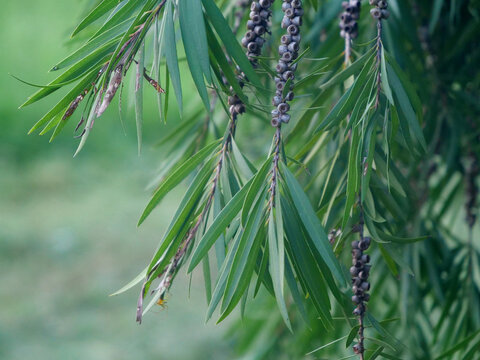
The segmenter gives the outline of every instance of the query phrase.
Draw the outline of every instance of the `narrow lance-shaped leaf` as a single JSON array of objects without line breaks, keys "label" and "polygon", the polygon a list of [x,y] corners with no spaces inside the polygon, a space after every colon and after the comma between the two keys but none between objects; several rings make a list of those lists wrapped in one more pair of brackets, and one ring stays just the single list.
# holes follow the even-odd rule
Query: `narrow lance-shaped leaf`
[{"label": "narrow lance-shaped leaf", "polygon": [[177,100],[180,112],[181,115],[183,111],[182,89],[181,84],[180,73],[179,69],[174,25],[172,0],[168,0],[166,4],[166,11],[164,15],[166,17],[164,37],[165,37],[165,55],[168,68]]},{"label": "narrow lance-shaped leaf", "polygon": [[152,211],[168,192],[176,186],[202,162],[209,156],[212,155],[221,140],[220,139],[208,145],[191,157],[188,162],[179,163],[169,176],[164,180],[155,192],[152,198],[147,205],[138,222],[138,226],[145,220]]},{"label": "narrow lance-shaped leaf", "polygon": [[347,283],[344,276],[337,258],[335,256],[324,230],[307,197],[300,185],[287,167],[287,166],[282,163],[281,164],[282,173],[285,177],[288,189],[293,200],[295,206],[303,223],[309,234],[315,242],[319,252],[332,273],[342,286]]}]

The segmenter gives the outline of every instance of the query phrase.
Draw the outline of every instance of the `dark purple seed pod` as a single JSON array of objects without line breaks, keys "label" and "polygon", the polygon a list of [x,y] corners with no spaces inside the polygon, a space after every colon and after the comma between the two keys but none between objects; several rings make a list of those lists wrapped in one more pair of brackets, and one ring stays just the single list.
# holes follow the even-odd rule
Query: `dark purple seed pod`
[{"label": "dark purple seed pod", "polygon": [[251,21],[256,25],[260,24],[262,20],[261,16],[258,14],[256,14],[251,17]]},{"label": "dark purple seed pod", "polygon": [[370,10],[370,13],[373,18],[377,20],[381,19],[382,15],[381,10],[378,8],[374,8]]},{"label": "dark purple seed pod", "polygon": [[252,11],[249,13],[249,17],[250,19],[255,16],[259,14],[258,13],[257,11]]},{"label": "dark purple seed pod", "polygon": [[361,300],[360,299],[357,295],[353,295],[355,296],[351,296],[353,297],[351,298],[353,303],[358,304],[359,304]]},{"label": "dark purple seed pod", "polygon": [[290,18],[294,17],[294,10],[293,8],[289,8],[285,10],[284,13],[286,17]]},{"label": "dark purple seed pod", "polygon": [[253,1],[250,8],[252,12],[259,12],[261,9],[261,7],[259,3],[255,1]]},{"label": "dark purple seed pod", "polygon": [[250,42],[247,47],[248,51],[253,52],[254,52],[254,53],[258,51],[258,46],[256,42]]},{"label": "dark purple seed pod", "polygon": [[272,118],[271,121],[271,125],[274,127],[278,127],[278,126],[280,123],[279,119],[277,118]]},{"label": "dark purple seed pod", "polygon": [[[352,255],[354,259],[359,259],[361,258],[363,254],[362,251],[357,248],[356,248],[352,250]],[[353,246],[353,243],[352,244]]]},{"label": "dark purple seed pod", "polygon": [[356,11],[356,7],[351,5],[348,5],[345,9],[346,12],[351,13]]},{"label": "dark purple seed pod", "polygon": [[357,276],[359,272],[358,268],[354,266],[350,267],[350,274],[353,276]]},{"label": "dark purple seed pod", "polygon": [[259,14],[261,18],[265,21],[270,17],[270,12],[267,10],[261,10]]},{"label": "dark purple seed pod", "polygon": [[288,70],[283,73],[283,78],[286,82],[288,79],[292,79],[294,78],[294,74],[293,71]]},{"label": "dark purple seed pod", "polygon": [[358,274],[359,278],[363,280],[369,279],[368,278],[368,272],[364,271],[360,271]]},{"label": "dark purple seed pod", "polygon": [[288,114],[283,114],[280,116],[280,120],[284,123],[288,123],[290,120],[290,115]]},{"label": "dark purple seed pod", "polygon": [[294,24],[287,26],[287,32],[291,35],[297,35],[299,33],[299,29],[297,25],[292,25]]},{"label": "dark purple seed pod", "polygon": [[353,241],[351,244],[352,248],[354,249],[358,249],[359,247],[359,241]]},{"label": "dark purple seed pod", "polygon": [[299,16],[295,16],[297,17],[294,17],[291,21],[292,24],[297,26],[301,26],[302,24],[302,18]]},{"label": "dark purple seed pod", "polygon": [[285,16],[284,16],[282,20],[281,26],[283,29],[287,29],[291,24],[291,22],[290,18],[289,18]]},{"label": "dark purple seed pod", "polygon": [[262,37],[260,37],[260,36],[256,38],[255,41],[259,47],[260,48],[262,47],[265,41]]},{"label": "dark purple seed pod", "polygon": [[364,265],[362,261],[360,260],[354,259],[352,262],[353,265],[358,268],[362,268]]},{"label": "dark purple seed pod", "polygon": [[303,8],[296,8],[295,11],[295,15],[298,16],[303,16],[304,12]]},{"label": "dark purple seed pod", "polygon": [[254,31],[256,35],[260,36],[264,34],[266,30],[264,26],[260,25],[256,26],[255,25]]},{"label": "dark purple seed pod", "polygon": [[285,62],[281,61],[276,65],[276,69],[277,73],[281,74],[287,70],[288,68],[287,64]]},{"label": "dark purple seed pod", "polygon": [[283,91],[283,90],[285,86],[285,81],[278,81],[276,84],[276,89],[279,91]]},{"label": "dark purple seed pod", "polygon": [[364,350],[363,346],[359,343],[358,343],[353,346],[353,350],[355,354],[359,354],[364,352]]},{"label": "dark purple seed pod", "polygon": [[350,35],[351,38],[354,39],[358,37],[358,30],[355,30],[351,32]]},{"label": "dark purple seed pod", "polygon": [[269,8],[271,5],[271,1],[269,0],[259,0],[259,3],[261,7],[265,8]]},{"label": "dark purple seed pod", "polygon": [[281,96],[274,96],[273,100],[272,101],[272,102],[274,106],[278,106],[282,101],[282,100]]},{"label": "dark purple seed pod", "polygon": [[282,5],[282,11],[286,11],[288,9],[292,8],[291,4],[287,2],[283,2]]},{"label": "dark purple seed pod", "polygon": [[352,19],[352,18],[351,14],[347,13],[348,12],[343,12],[340,17],[340,18],[342,22],[347,23],[351,21]]},{"label": "dark purple seed pod", "polygon": [[288,51],[288,49],[287,45],[282,44],[282,45],[279,46],[278,49],[279,54],[282,55],[286,52]]},{"label": "dark purple seed pod", "polygon": [[284,113],[288,111],[289,111],[290,107],[289,104],[285,103],[280,103],[277,108],[280,113]]},{"label": "dark purple seed pod", "polygon": [[386,1],[382,0],[379,0],[377,6],[381,9],[386,9],[388,7],[388,3]]},{"label": "dark purple seed pod", "polygon": [[302,4],[300,0],[292,0],[291,4],[293,8],[301,8]]},{"label": "dark purple seed pod", "polygon": [[370,256],[367,254],[361,256],[361,261],[365,264],[369,263],[370,261]]},{"label": "dark purple seed pod", "polygon": [[235,105],[237,102],[234,96],[229,96],[228,99],[228,105]]},{"label": "dark purple seed pod", "polygon": [[351,0],[350,2],[352,6],[355,6],[359,11],[361,7],[361,1],[359,0]]},{"label": "dark purple seed pod", "polygon": [[246,25],[247,29],[252,30],[254,29],[255,25],[252,20],[248,20]]},{"label": "dark purple seed pod", "polygon": [[291,91],[289,91],[286,96],[285,99],[287,101],[292,101],[294,98],[294,93]]},{"label": "dark purple seed pod", "polygon": [[248,42],[252,41],[256,38],[256,34],[252,31],[250,30],[246,32],[245,37],[246,38]]},{"label": "dark purple seed pod", "polygon": [[235,107],[235,111],[239,114],[241,114],[245,112],[245,105],[242,103],[238,104],[236,104]]},{"label": "dark purple seed pod", "polygon": [[278,109],[275,109],[271,111],[272,118],[273,117],[277,117],[279,116],[279,112]]},{"label": "dark purple seed pod", "polygon": [[365,250],[367,250],[370,245],[370,238],[367,237],[362,240],[361,240],[359,244],[359,248],[364,251]]},{"label": "dark purple seed pod", "polygon": [[288,45],[291,41],[291,36],[289,35],[283,35],[281,38],[281,43],[284,44]]},{"label": "dark purple seed pod", "polygon": [[298,52],[299,48],[299,44],[295,42],[291,42],[288,46],[288,50],[294,52]]},{"label": "dark purple seed pod", "polygon": [[381,15],[382,19],[386,19],[385,20],[389,18],[390,12],[388,10],[384,9],[381,10]]},{"label": "dark purple seed pod", "polygon": [[370,289],[370,283],[368,282],[362,282],[361,287],[362,290],[365,291],[369,291]]},{"label": "dark purple seed pod", "polygon": [[354,315],[359,316],[363,315],[364,311],[363,307],[362,307],[359,305],[354,309],[353,313]]},{"label": "dark purple seed pod", "polygon": [[288,52],[283,53],[281,60],[286,62],[290,62],[293,58],[293,56],[291,52],[290,51],[286,51]]},{"label": "dark purple seed pod", "polygon": [[300,43],[301,37],[301,35],[299,34],[295,35],[292,35],[291,38],[293,42],[295,42]]},{"label": "dark purple seed pod", "polygon": [[230,115],[231,114],[236,114],[235,107],[235,105],[231,105],[229,108]]},{"label": "dark purple seed pod", "polygon": [[349,6],[349,2],[347,1],[342,1],[342,8],[345,9]]},{"label": "dark purple seed pod", "polygon": [[249,42],[246,37],[243,37],[241,40],[241,44],[245,47],[247,47]]}]

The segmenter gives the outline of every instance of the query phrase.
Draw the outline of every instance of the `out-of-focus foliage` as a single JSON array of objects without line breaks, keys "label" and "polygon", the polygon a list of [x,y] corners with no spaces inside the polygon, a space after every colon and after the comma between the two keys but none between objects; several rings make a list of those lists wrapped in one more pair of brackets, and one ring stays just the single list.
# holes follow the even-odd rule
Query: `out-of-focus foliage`
[{"label": "out-of-focus foliage", "polygon": [[[350,299],[352,291],[346,280],[351,259],[349,243],[364,233],[374,239],[371,249],[371,299],[364,317],[366,358],[411,359],[476,359],[480,342],[480,261],[477,223],[480,127],[478,122],[480,25],[474,1],[389,1],[389,20],[373,21],[367,1],[363,5],[351,57],[344,58],[345,40],[339,36],[338,18],[342,5],[339,1],[305,1],[300,55],[294,61],[297,65],[290,122],[273,131],[269,124],[280,35],[281,5],[275,2],[261,57],[246,56],[238,41],[249,25],[244,3],[184,0],[98,1],[72,35],[88,34],[84,46],[52,68],[61,75],[29,97],[26,106],[64,87],[71,86],[65,96],[33,126],[32,131],[52,132],[52,139],[59,135],[69,119],[78,115],[80,134],[78,153],[115,96],[120,97],[130,67],[132,74],[139,144],[143,120],[142,83],[156,93],[160,114],[166,122],[172,115],[169,98],[175,96],[182,119],[157,142],[161,168],[151,185],[155,192],[140,218],[140,225],[175,187],[186,180],[189,185],[149,264],[139,277],[119,292],[142,282],[136,320],[165,297],[181,268],[190,272],[202,263],[210,319],[218,307],[220,322],[238,305],[249,329],[235,332],[239,352],[249,358],[299,358],[312,351],[311,357],[340,358],[351,355],[358,328]],[[195,105],[186,95],[178,64],[185,59],[198,95]]]}]

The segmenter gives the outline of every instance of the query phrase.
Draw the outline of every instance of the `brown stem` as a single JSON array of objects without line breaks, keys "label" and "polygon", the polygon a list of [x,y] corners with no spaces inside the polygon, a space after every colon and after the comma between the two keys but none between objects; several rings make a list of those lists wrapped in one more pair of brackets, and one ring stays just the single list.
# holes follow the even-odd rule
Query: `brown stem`
[{"label": "brown stem", "polygon": [[348,66],[350,61],[351,55],[351,38],[349,33],[348,32],[345,36],[345,66]]},{"label": "brown stem", "polygon": [[270,193],[270,197],[268,205],[269,211],[275,207],[275,199],[277,183],[278,175],[278,167],[280,154],[281,134],[281,126],[277,126],[274,139],[275,142],[274,147],[275,145],[273,160],[273,165],[271,182],[269,191]]},{"label": "brown stem", "polygon": [[377,23],[377,54],[376,58],[377,76],[377,89],[375,105],[375,109],[379,109],[378,108],[380,104],[381,82],[381,71],[380,64],[381,66],[382,45],[381,37],[382,33],[382,22],[380,18]]}]

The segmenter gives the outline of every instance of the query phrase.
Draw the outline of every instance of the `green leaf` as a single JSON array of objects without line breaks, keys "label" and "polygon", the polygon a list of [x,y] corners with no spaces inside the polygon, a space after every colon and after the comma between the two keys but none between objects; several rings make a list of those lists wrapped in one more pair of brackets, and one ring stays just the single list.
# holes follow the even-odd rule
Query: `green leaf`
[{"label": "green leaf", "polygon": [[243,89],[240,87],[239,82],[226,58],[223,50],[215,37],[211,29],[207,24],[207,35],[208,41],[210,48],[211,53],[210,54],[212,62],[213,63],[217,62],[228,82],[232,87],[236,95],[238,95],[244,104],[248,104],[248,98],[244,94]]},{"label": "green leaf", "polygon": [[138,53],[138,59],[136,75],[135,90],[135,113],[137,134],[138,150],[138,156],[141,152],[142,140],[143,114],[143,82],[144,77],[143,75],[145,64],[145,47],[144,43],[143,43]]},{"label": "green leaf", "polygon": [[369,360],[375,360],[378,356],[382,354],[382,351],[385,349],[383,348],[385,347],[381,346],[377,348],[368,359]]},{"label": "green leaf", "polygon": [[203,5],[210,21],[221,39],[228,53],[231,57],[238,64],[240,68],[245,74],[249,81],[258,87],[262,87],[261,83],[257,75],[232,31],[230,26],[225,19],[222,13],[213,0],[202,0]]},{"label": "green leaf", "polygon": [[[91,87],[91,83],[95,78],[99,69],[98,67],[91,72],[69,92],[48,112],[29,130],[29,134],[33,132],[39,128],[47,123],[47,122],[60,114],[60,118],[63,117],[62,111],[66,111],[66,110],[73,100],[75,100],[77,96],[84,92],[85,89],[89,89]],[[65,122],[69,119],[66,119],[62,122]]]},{"label": "green leaf", "polygon": [[239,231],[235,237],[233,243],[219,272],[218,280],[210,303],[207,311],[206,320],[208,321],[211,317],[222,297],[224,293],[229,272],[231,268],[234,258],[239,246],[242,233]]},{"label": "green leaf", "polygon": [[435,360],[439,360],[447,358],[452,358],[451,355],[455,354],[455,353],[463,348],[465,348],[479,333],[480,335],[480,330],[476,331],[465,338],[437,357],[436,356]]},{"label": "green leaf", "polygon": [[209,250],[227,227],[239,213],[248,190],[253,181],[253,177],[249,182],[242,187],[227,204],[215,218],[213,222],[200,240],[191,257],[191,260],[187,272],[190,273],[198,264],[203,257],[207,254]]},{"label": "green leaf", "polygon": [[325,90],[329,88],[342,83],[351,76],[355,74],[362,69],[362,68],[369,60],[372,61],[374,57],[373,48],[366,53],[349,66],[347,67],[339,73],[334,76],[329,80],[325,83],[320,86],[321,90]]},{"label": "green leaf", "polygon": [[346,347],[347,349],[351,345],[358,334],[358,330],[359,332],[360,325],[357,325],[353,326],[349,333],[347,339],[345,348]]},{"label": "green leaf", "polygon": [[140,226],[143,222],[168,192],[172,190],[176,186],[189,174],[202,162],[209,156],[211,156],[221,141],[221,138],[208,145],[198,152],[187,161],[183,163],[179,163],[172,172],[159,186],[143,212],[138,222],[137,226]]},{"label": "green leaf", "polygon": [[246,196],[242,209],[242,213],[241,222],[244,227],[251,209],[257,197],[262,191],[262,187],[265,187],[267,175],[271,167],[272,163],[272,157],[269,157],[263,164],[262,166],[255,176]]},{"label": "green leaf", "polygon": [[[277,234],[275,220],[273,209],[270,212],[268,224],[268,236],[269,258],[269,271],[273,281],[273,285],[276,301],[283,319],[287,327],[292,331],[288,313],[284,297],[284,259],[284,250],[280,248],[280,243],[283,243],[283,237],[281,240]],[[278,208],[281,208],[280,204],[278,204]]]},{"label": "green leaf", "polygon": [[108,296],[114,296],[118,295],[127,291],[145,279],[147,272],[147,268],[145,268],[131,281],[120,289],[113,293]]},{"label": "green leaf", "polygon": [[340,264],[334,254],[324,230],[306,195],[300,185],[285,164],[281,163],[282,174],[284,175],[291,196],[300,218],[313,241],[317,249],[330,270],[342,286],[347,283],[343,273]]},{"label": "green leaf", "polygon": [[172,2],[169,0],[166,4],[166,13],[163,15],[166,17],[165,30],[165,54],[167,65],[170,75],[177,100],[177,101],[181,115],[182,113],[183,106],[182,91],[180,73],[178,64],[178,60],[176,44],[175,31],[173,17],[173,11]]},{"label": "green leaf", "polygon": [[39,90],[27,99],[28,100],[19,107],[22,108],[35,102],[54,92],[64,85],[63,83],[71,80],[75,80],[83,76],[95,68],[99,68],[99,66],[109,59],[109,55],[116,45],[108,43],[107,44],[99,48],[68,69],[45,87]]},{"label": "green leaf", "polygon": [[81,31],[100,18],[110,11],[118,4],[119,0],[102,0],[80,23],[75,29],[71,35],[72,38]]},{"label": "green leaf", "polygon": [[394,102],[391,88],[388,79],[388,74],[386,69],[386,65],[385,54],[383,50],[381,52],[381,76],[382,88],[387,98],[392,105],[394,105]]},{"label": "green leaf", "polygon": [[348,163],[347,191],[346,194],[347,198],[345,206],[342,224],[342,227],[344,230],[350,217],[351,211],[357,195],[359,182],[358,155],[358,147],[360,140],[361,135],[358,128],[355,128],[352,132],[352,142],[350,148]]},{"label": "green leaf", "polygon": [[84,58],[93,52],[98,48],[108,43],[118,43],[120,37],[130,26],[132,20],[129,19],[124,21],[108,30],[99,36],[87,42],[81,47],[77,50],[62,60],[53,67],[50,71],[56,71],[71,65]]},{"label": "green leaf", "polygon": [[[174,255],[189,228],[188,224],[194,214],[194,211],[202,196],[206,185],[208,181],[211,177],[214,158],[206,162],[196,176],[187,190],[179,206],[169,227],[165,233],[160,245],[152,259],[148,269],[148,277],[147,286],[162,272],[164,267]],[[156,271],[152,272],[153,267],[156,267]]]},{"label": "green leaf", "polygon": [[207,110],[210,111],[210,105],[204,79],[204,74],[208,83],[211,83],[210,64],[208,54],[208,47],[203,13],[200,1],[196,0],[183,0],[179,2],[179,15],[181,32],[188,64],[195,84]]},{"label": "green leaf", "polygon": [[264,199],[265,191],[264,189],[249,217],[241,238],[238,249],[235,255],[228,277],[224,296],[222,304],[222,314],[218,322],[223,320],[233,309],[237,304],[251,279],[255,264],[260,243],[257,235],[261,226],[261,221],[264,211]]}]

